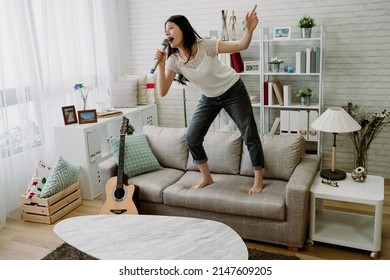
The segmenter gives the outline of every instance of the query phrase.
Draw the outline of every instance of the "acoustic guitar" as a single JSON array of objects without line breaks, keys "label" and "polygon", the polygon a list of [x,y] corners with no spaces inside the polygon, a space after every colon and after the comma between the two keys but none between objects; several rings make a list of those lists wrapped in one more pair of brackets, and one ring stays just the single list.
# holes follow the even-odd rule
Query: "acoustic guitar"
[{"label": "acoustic guitar", "polygon": [[120,141],[118,163],[118,169],[117,176],[110,178],[105,185],[106,201],[101,209],[100,214],[139,214],[135,204],[133,200],[133,196],[135,191],[135,185],[124,185],[124,178],[125,177],[124,170],[124,163],[125,141],[125,137],[128,130],[129,124],[129,119],[123,116],[123,119],[120,130]]}]

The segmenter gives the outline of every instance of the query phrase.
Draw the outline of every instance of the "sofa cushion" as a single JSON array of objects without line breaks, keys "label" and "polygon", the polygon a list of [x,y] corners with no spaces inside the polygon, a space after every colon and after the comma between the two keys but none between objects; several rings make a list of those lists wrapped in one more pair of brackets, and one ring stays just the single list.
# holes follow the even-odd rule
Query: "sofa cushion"
[{"label": "sofa cushion", "polygon": [[[247,176],[224,174],[213,174],[214,184],[208,186],[201,189],[191,189],[191,186],[197,183],[200,177],[199,172],[191,171],[187,171],[181,179],[171,186],[165,189],[163,194],[164,204],[179,207],[196,209],[239,216],[256,217],[282,221],[285,219],[285,187],[287,182],[280,180],[264,180],[264,188],[261,194],[251,195],[247,193],[253,184],[253,178]],[[272,188],[266,186],[272,184]]]},{"label": "sofa cushion", "polygon": [[[128,135],[125,137],[124,164],[123,168],[125,173],[129,178],[137,175],[145,173],[163,169],[152,152],[145,135],[143,134],[138,135]],[[108,139],[108,141],[111,151],[117,163],[119,159],[120,141],[120,137],[112,137]]]},{"label": "sofa cushion", "polygon": [[[265,163],[263,178],[289,180],[305,151],[305,140],[302,136],[294,135],[272,135],[266,134],[260,136],[263,148]],[[241,163],[240,174],[248,176],[254,176],[254,173],[250,159],[249,153],[244,146]]]},{"label": "sofa cushion", "polygon": [[185,171],[188,157],[188,148],[185,142],[185,138],[186,128],[176,128],[158,127],[150,125],[144,125],[143,128],[143,132],[146,136],[153,153],[156,157],[162,166],[170,168],[175,168]]},{"label": "sofa cushion", "polygon": [[111,98],[112,106],[115,108],[129,108],[136,107],[137,105],[138,82],[137,80],[124,80],[122,81],[112,81],[111,84]]},{"label": "sofa cushion", "polygon": [[[210,131],[209,131],[205,137],[204,142],[204,148],[206,152],[208,158],[208,162],[209,168],[212,173],[231,174],[238,174],[240,170],[240,164],[242,149],[242,145],[241,134],[238,132]],[[191,153],[188,158],[188,162],[187,167],[188,170],[197,171],[199,170],[196,164],[193,163],[193,159]]]},{"label": "sofa cushion", "polygon": [[154,202],[159,203],[163,203],[163,193],[164,189],[178,181],[183,175],[184,171],[176,169],[168,168],[164,168],[164,169],[140,175],[128,179],[128,184],[133,184],[139,187],[139,192],[138,199],[140,200]]}]

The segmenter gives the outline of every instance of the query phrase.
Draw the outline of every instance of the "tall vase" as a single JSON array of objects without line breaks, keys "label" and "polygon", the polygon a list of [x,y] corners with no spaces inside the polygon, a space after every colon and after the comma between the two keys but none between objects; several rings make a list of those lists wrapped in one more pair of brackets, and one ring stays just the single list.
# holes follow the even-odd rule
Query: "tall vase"
[{"label": "tall vase", "polygon": [[363,150],[359,149],[355,149],[354,158],[354,166],[355,168],[359,167],[363,167],[367,172],[368,164],[368,149]]},{"label": "tall vase", "polygon": [[311,34],[312,28],[301,28],[301,38],[311,38]]},{"label": "tall vase", "polygon": [[87,100],[89,98],[86,97],[82,97],[83,103],[83,110],[87,110],[88,109],[88,105]]}]

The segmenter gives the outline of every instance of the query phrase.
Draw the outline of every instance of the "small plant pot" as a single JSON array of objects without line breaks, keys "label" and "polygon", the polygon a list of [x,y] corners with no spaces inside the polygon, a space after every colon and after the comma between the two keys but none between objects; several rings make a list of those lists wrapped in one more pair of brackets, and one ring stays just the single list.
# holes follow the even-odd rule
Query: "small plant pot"
[{"label": "small plant pot", "polygon": [[274,73],[275,73],[279,72],[280,64],[278,63],[270,63],[270,71]]},{"label": "small plant pot", "polygon": [[301,28],[301,38],[311,38],[311,34],[312,28]]},{"label": "small plant pot", "polygon": [[310,96],[301,96],[300,99],[301,106],[310,106]]}]

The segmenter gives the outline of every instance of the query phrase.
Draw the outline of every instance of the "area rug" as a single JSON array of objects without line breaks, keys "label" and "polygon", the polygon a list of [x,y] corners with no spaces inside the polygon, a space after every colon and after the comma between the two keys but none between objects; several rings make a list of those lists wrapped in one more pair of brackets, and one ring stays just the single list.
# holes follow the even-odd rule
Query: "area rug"
[{"label": "area rug", "polygon": [[[87,254],[82,252],[70,245],[65,243],[58,247],[52,252],[46,256],[41,260],[95,260],[97,259]],[[260,250],[249,248],[248,250],[249,256],[249,260],[299,260],[299,258],[295,256],[288,255],[268,252]]]}]

